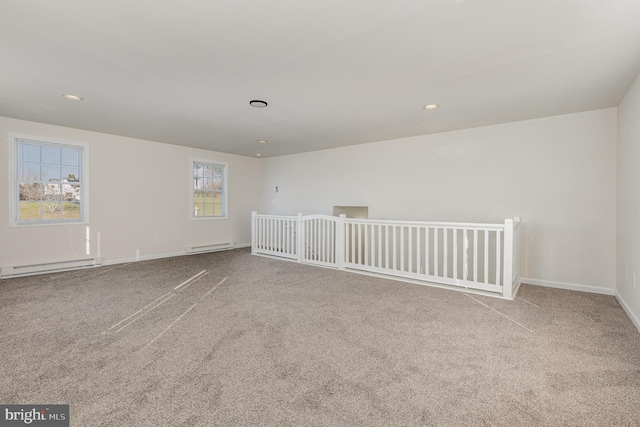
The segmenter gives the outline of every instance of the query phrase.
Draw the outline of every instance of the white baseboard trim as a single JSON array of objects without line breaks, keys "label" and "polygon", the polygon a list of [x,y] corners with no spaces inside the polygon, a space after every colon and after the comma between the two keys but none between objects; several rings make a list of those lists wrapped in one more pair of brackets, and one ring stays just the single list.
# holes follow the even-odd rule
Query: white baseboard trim
[{"label": "white baseboard trim", "polygon": [[561,289],[570,290],[600,294],[615,296],[615,290],[610,288],[600,287],[571,283],[553,281],[543,280],[531,278],[525,278],[524,276],[521,280],[522,284],[527,284]]},{"label": "white baseboard trim", "polygon": [[[185,251],[180,252],[166,253],[127,258],[114,259],[96,258],[97,262],[91,265],[73,266],[62,268],[57,268],[56,270],[36,271],[20,274],[11,274],[13,275],[4,274],[0,270],[0,279],[6,279],[31,275],[48,274],[48,273],[77,270],[87,268],[93,268],[103,266],[108,266],[122,264],[133,263],[138,261],[142,261],[159,259],[182,256],[186,256]],[[251,243],[242,243],[240,244],[235,244],[228,248],[224,248],[231,250],[251,247]]]},{"label": "white baseboard trim", "polygon": [[233,245],[233,249],[237,249],[251,247],[251,243],[245,243],[243,244],[235,244]]},{"label": "white baseboard trim", "polygon": [[103,263],[104,266],[136,262],[141,261],[145,261],[150,260],[167,258],[181,256],[185,256],[185,252],[176,252],[172,253],[169,253],[150,255],[141,256],[137,258],[136,257],[116,259],[106,260]]},{"label": "white baseboard trim", "polygon": [[[113,259],[108,260],[104,258],[102,265],[104,266],[122,264],[135,262],[175,257],[184,256],[190,256],[182,252],[167,253],[150,255],[141,256],[138,258],[133,257],[129,258]],[[230,250],[251,247],[251,243],[246,243],[242,244],[235,244],[229,248]]]},{"label": "white baseboard trim", "polygon": [[615,295],[615,296],[618,301],[639,332],[640,332],[640,319],[639,319],[619,293],[616,290]]},{"label": "white baseboard trim", "polygon": [[22,277],[46,274],[51,274],[75,270],[98,267],[103,265],[102,259],[94,257],[90,258],[85,257],[80,259],[70,260],[61,260],[45,262],[41,262],[29,265],[22,265],[0,268],[0,279],[5,279]]}]

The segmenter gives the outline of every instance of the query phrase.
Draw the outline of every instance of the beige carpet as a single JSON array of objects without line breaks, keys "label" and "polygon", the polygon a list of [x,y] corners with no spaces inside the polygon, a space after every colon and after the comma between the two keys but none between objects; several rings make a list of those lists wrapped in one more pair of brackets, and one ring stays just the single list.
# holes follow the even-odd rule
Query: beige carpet
[{"label": "beige carpet", "polygon": [[515,302],[507,301],[251,256],[246,249],[41,276],[0,281],[0,404],[70,404],[71,426],[234,426],[257,425],[290,426],[640,426],[640,335],[613,297],[523,285]]}]

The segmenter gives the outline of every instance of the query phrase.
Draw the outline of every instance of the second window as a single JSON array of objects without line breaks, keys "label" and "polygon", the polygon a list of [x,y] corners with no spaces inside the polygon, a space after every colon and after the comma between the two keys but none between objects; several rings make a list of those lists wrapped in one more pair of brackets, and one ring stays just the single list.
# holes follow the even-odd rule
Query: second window
[{"label": "second window", "polygon": [[193,190],[192,216],[195,218],[203,218],[226,217],[226,165],[219,163],[210,163],[198,161],[193,161],[192,165],[193,173]]}]

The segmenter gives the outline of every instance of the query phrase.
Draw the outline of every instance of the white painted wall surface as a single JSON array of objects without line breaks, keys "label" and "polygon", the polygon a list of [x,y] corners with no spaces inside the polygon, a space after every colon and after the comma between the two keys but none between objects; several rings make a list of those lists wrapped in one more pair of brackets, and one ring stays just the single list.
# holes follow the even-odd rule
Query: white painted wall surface
[{"label": "white painted wall surface", "polygon": [[[92,132],[0,117],[1,152],[0,163],[0,267],[12,266],[43,262],[75,259],[85,257],[86,225],[62,225],[10,227],[9,190],[9,133],[17,133],[30,136],[89,143],[90,205],[89,220],[92,256],[96,254],[96,235],[101,232],[101,254],[106,263],[125,261],[135,259],[138,248],[142,259],[184,253],[185,245],[226,242],[250,244],[250,212],[256,209],[259,192],[260,163],[257,159]],[[190,220],[190,162],[192,158],[211,161],[219,161],[228,163],[229,219],[201,220]],[[159,241],[153,241],[156,234]]]},{"label": "white painted wall surface", "polygon": [[521,216],[524,226],[522,276],[538,284],[613,294],[615,286],[616,246],[616,149],[617,109],[600,110],[438,134],[407,138],[281,157],[263,159],[261,213],[275,214],[316,213],[331,214],[333,205],[354,205],[369,206],[369,218],[411,220],[485,222],[501,222],[507,217]]},{"label": "white painted wall surface", "polygon": [[619,299],[639,330],[640,328],[640,75],[628,92],[618,108],[618,153],[617,198],[617,281],[616,291]]}]

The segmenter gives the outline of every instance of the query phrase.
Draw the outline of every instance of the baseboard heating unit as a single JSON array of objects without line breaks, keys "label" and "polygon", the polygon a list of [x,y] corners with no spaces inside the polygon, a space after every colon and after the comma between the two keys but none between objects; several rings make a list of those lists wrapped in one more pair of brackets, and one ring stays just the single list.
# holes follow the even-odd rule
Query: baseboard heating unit
[{"label": "baseboard heating unit", "polygon": [[86,258],[84,259],[62,261],[57,261],[17,266],[3,267],[1,271],[0,278],[11,278],[31,275],[51,273],[72,270],[95,267],[102,265],[102,258]]},{"label": "baseboard heating unit", "polygon": [[197,254],[217,251],[233,249],[233,245],[230,241],[225,243],[210,244],[194,245],[185,247],[185,254],[189,255],[192,254]]}]

